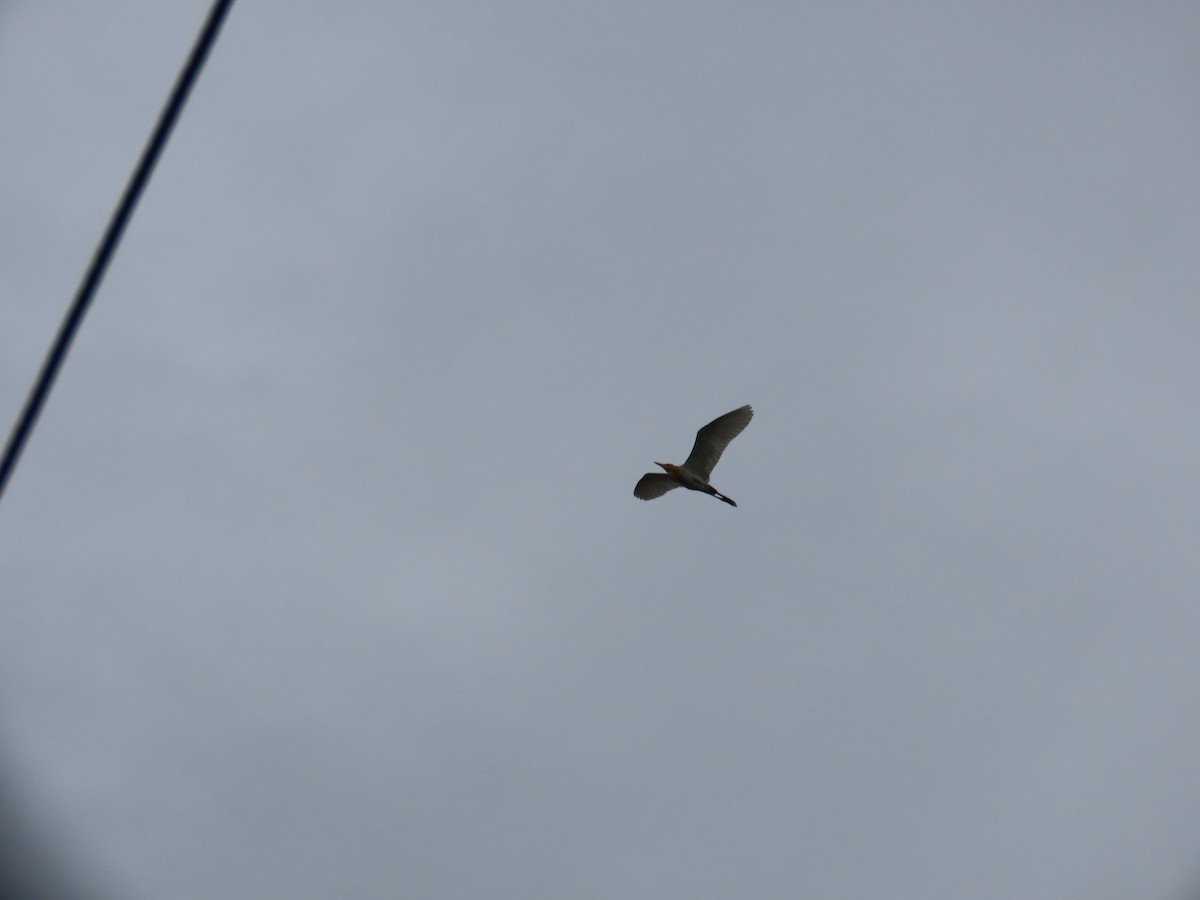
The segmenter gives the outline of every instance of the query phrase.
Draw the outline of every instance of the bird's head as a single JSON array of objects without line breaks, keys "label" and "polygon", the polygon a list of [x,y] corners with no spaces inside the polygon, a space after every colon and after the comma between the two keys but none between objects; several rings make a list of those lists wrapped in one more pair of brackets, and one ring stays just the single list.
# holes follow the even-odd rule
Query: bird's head
[{"label": "bird's head", "polygon": [[679,469],[676,465],[669,463],[662,463],[656,461],[655,464],[660,467],[669,474],[672,474]]}]

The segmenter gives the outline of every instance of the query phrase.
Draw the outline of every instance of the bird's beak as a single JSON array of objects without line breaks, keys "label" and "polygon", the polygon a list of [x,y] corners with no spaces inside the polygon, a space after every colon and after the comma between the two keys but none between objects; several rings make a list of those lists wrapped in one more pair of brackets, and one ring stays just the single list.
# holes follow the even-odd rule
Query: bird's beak
[{"label": "bird's beak", "polygon": [[657,462],[653,463],[666,471],[666,465],[660,462],[655,461]]}]

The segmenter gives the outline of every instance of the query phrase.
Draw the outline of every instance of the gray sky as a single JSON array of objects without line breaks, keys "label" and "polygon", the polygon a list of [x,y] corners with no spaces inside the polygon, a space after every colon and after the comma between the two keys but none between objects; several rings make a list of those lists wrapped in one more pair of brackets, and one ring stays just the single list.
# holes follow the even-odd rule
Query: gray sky
[{"label": "gray sky", "polygon": [[[95,893],[131,898],[1015,898],[1188,898],[1200,887],[1200,166],[1200,8],[1193,4],[286,3],[242,1],[235,9],[100,293],[0,510],[0,734],[10,822]],[[204,14],[206,4],[8,2],[0,10],[0,414],[11,423]],[[642,504],[630,492],[654,460],[682,461],[699,425],[746,402],[757,415],[712,475],[738,509],[687,491]]]}]

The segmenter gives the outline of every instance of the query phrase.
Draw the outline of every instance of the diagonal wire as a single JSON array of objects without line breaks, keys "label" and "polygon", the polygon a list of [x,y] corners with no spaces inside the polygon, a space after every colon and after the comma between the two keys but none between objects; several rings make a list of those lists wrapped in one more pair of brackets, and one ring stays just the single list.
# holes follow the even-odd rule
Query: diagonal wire
[{"label": "diagonal wire", "polygon": [[178,78],[154,130],[130,179],[87,270],[6,444],[0,464],[0,499],[3,494],[78,330],[145,187],[177,121],[234,0],[214,0],[207,19]]}]

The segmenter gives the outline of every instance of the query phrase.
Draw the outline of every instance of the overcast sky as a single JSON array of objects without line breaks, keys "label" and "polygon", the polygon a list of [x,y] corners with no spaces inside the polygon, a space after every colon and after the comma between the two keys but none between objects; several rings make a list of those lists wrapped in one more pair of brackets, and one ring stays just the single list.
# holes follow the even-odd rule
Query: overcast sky
[{"label": "overcast sky", "polygon": [[[1200,889],[1200,5],[1179,3],[254,2],[235,6],[0,507],[0,751],[8,827],[83,898],[495,898],[1044,898],[1188,900]],[[12,422],[207,9],[204,3],[8,1],[0,9],[0,426]],[[631,491],[655,460],[682,462],[700,425],[747,402],[757,413],[712,475],[738,508],[683,490],[644,504]]]}]

